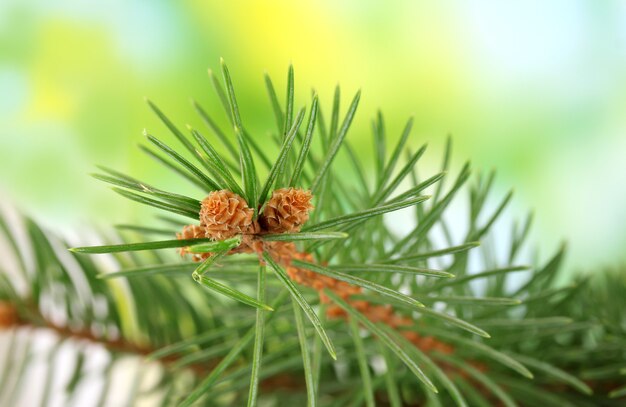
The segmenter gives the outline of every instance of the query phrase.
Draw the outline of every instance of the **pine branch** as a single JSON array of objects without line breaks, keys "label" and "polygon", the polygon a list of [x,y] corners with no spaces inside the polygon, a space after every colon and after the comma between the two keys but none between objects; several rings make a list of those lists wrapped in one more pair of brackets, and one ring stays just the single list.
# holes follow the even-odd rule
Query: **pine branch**
[{"label": "pine branch", "polygon": [[[426,147],[410,152],[412,119],[407,122],[396,145],[389,145],[386,125],[380,112],[373,124],[374,163],[371,174],[347,140],[360,98],[358,91],[341,121],[339,87],[335,93],[328,127],[317,95],[313,94],[305,127],[306,108],[295,108],[295,72],[289,67],[284,111],[269,76],[265,79],[277,127],[275,131],[276,151],[269,155],[246,129],[229,69],[222,63],[223,85],[210,71],[210,78],[235,133],[224,132],[200,106],[194,106],[222,147],[193,129],[186,136],[150,101],[150,107],[185,148],[187,156],[149,135],[149,141],[167,157],[143,148],[170,170],[199,187],[195,197],[161,189],[108,168],[96,178],[112,184],[123,197],[194,220],[159,218],[163,225],[127,225],[119,228],[134,239],[106,241],[104,246],[80,247],[67,254],[31,220],[24,222],[34,257],[34,274],[12,230],[3,219],[0,224],[19,266],[15,276],[0,278],[0,301],[8,311],[0,314],[7,327],[32,322],[63,335],[102,344],[119,353],[138,353],[163,363],[164,405],[221,404],[220,395],[229,394],[249,406],[279,390],[278,381],[288,378],[297,390],[288,399],[293,405],[357,405],[389,400],[392,406],[428,403],[447,405],[511,405],[530,402],[565,405],[575,400],[592,405],[622,398],[625,334],[620,313],[626,293],[623,274],[607,274],[603,282],[585,280],[563,287],[556,284],[564,249],[543,264],[524,266],[520,254],[529,233],[531,218],[513,229],[509,246],[493,247],[491,234],[512,198],[510,193],[498,198],[492,210],[494,175],[472,177],[469,163],[451,175],[451,140],[446,145],[441,171],[421,181],[416,172]],[[467,191],[470,199],[466,227],[448,224],[450,208]],[[408,209],[416,216],[404,218],[415,226],[403,235],[386,214]],[[43,310],[46,299],[53,297],[66,322],[56,326]],[[351,185],[335,164],[345,157],[359,181]],[[106,253],[117,269],[106,269],[82,254]],[[198,373],[181,388],[179,371],[187,369]],[[385,373],[368,368],[374,357],[385,359]],[[336,362],[347,367],[340,380],[333,366]],[[77,362],[72,387],[84,376]],[[174,249],[194,262],[174,260]],[[105,312],[94,306],[93,297],[106,304]],[[295,309],[280,308],[289,297]],[[468,232],[458,240],[455,228]],[[182,230],[166,237],[173,226]],[[27,370],[27,357],[18,362]],[[107,327],[98,335],[93,327]],[[218,154],[223,147],[231,158]],[[256,169],[259,161],[267,173]]]}]

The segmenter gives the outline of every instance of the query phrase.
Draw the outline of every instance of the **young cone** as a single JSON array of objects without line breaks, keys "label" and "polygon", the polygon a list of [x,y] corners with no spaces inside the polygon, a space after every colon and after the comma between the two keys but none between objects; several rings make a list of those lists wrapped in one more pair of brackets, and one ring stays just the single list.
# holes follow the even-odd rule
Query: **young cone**
[{"label": "young cone", "polygon": [[261,225],[270,233],[289,233],[298,232],[302,226],[309,218],[309,212],[313,207],[310,202],[312,197],[311,191],[293,188],[282,188],[274,191],[264,210],[260,220]]},{"label": "young cone", "polygon": [[[205,238],[207,237],[205,228],[201,226],[197,225],[187,225],[183,227],[181,232],[176,234],[177,238],[182,240],[195,239]],[[205,259],[210,255],[207,253],[190,253],[187,247],[181,247],[179,250],[180,255],[184,256],[187,254],[192,254],[192,261],[200,261]]]},{"label": "young cone", "polygon": [[252,224],[253,211],[242,197],[228,190],[212,191],[201,203],[200,218],[201,225],[205,228],[207,237],[217,240],[221,240],[229,238],[247,231]]}]

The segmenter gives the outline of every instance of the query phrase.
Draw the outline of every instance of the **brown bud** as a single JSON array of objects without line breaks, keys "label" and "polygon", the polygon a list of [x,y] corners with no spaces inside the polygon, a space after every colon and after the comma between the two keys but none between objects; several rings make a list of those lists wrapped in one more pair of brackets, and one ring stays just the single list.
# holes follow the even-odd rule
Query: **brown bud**
[{"label": "brown bud", "polygon": [[339,318],[347,316],[347,313],[340,307],[336,305],[330,305],[327,309],[326,313],[328,317],[332,319]]},{"label": "brown bud", "polygon": [[277,263],[285,265],[290,265],[292,260],[295,256],[297,252],[297,248],[293,242],[283,242],[279,241],[273,242],[264,242],[263,246],[263,250],[269,253],[271,256]]},{"label": "brown bud", "polygon": [[[204,227],[196,225],[188,225],[183,228],[181,232],[176,234],[178,239],[195,239],[206,238],[206,231]],[[192,255],[192,260],[196,261],[200,261],[205,259],[210,256],[210,253],[196,253]],[[180,247],[179,251],[182,257],[183,256],[189,253],[188,247]]]},{"label": "brown bud", "polygon": [[367,302],[369,301],[359,300],[355,300],[353,301],[352,302],[352,306],[356,309],[361,312],[365,312],[371,307],[371,303]]},{"label": "brown bud", "polygon": [[207,237],[218,240],[226,239],[245,232],[251,226],[252,222],[253,211],[242,197],[228,190],[212,191],[201,203],[200,217],[201,225],[205,227]]},{"label": "brown bud", "polygon": [[268,232],[273,233],[298,232],[303,224],[309,219],[309,212],[313,207],[310,202],[312,197],[311,191],[292,188],[283,188],[275,190],[266,205],[263,213],[260,219],[262,225]]},{"label": "brown bud", "polygon": [[415,344],[418,343],[421,338],[416,332],[410,331],[404,331],[403,334],[403,336],[411,342]]}]

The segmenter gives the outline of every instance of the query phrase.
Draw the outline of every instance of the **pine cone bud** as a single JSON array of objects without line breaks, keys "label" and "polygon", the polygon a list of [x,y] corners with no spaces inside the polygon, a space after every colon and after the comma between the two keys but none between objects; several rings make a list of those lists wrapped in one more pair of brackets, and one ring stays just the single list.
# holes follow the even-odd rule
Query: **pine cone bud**
[{"label": "pine cone bud", "polygon": [[[178,232],[176,237],[180,240],[195,239],[206,238],[206,230],[204,227],[196,225],[186,225],[179,234]],[[196,261],[200,261],[205,259],[210,256],[210,253],[193,253],[192,256],[192,260]],[[180,247],[179,251],[182,257],[188,253],[188,247]]]},{"label": "pine cone bud", "polygon": [[252,224],[253,211],[242,197],[228,190],[212,191],[201,203],[200,217],[201,225],[205,227],[207,237],[218,240],[229,238],[246,231]]},{"label": "pine cone bud", "polygon": [[275,261],[280,264],[285,265],[290,265],[293,258],[295,258],[296,253],[298,253],[295,244],[292,242],[282,242],[278,241],[276,242],[264,242],[262,250],[268,252]]},{"label": "pine cone bud", "polygon": [[309,219],[309,212],[313,207],[310,202],[312,197],[311,191],[292,188],[282,188],[274,191],[264,210],[260,220],[265,229],[269,232],[273,233],[298,232],[303,224]]}]

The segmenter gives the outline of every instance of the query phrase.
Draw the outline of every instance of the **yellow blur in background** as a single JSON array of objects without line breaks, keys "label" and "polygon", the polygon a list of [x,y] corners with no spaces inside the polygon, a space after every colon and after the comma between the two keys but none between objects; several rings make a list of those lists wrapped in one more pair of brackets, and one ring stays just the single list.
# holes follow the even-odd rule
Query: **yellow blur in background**
[{"label": "yellow blur in background", "polygon": [[328,109],[334,86],[340,82],[344,106],[359,88],[364,92],[356,121],[348,137],[364,156],[373,157],[369,122],[379,107],[383,111],[391,138],[397,139],[408,116],[415,115],[412,148],[429,141],[429,161],[438,162],[447,133],[453,135],[455,163],[471,159],[474,168],[498,171],[497,192],[502,194],[513,185],[517,196],[510,214],[522,216],[529,207],[536,212],[536,241],[544,254],[553,250],[563,238],[569,241],[570,262],[576,269],[623,262],[626,243],[626,3],[618,1],[589,2],[577,1],[432,1],[178,1],[45,1],[3,0],[0,4],[0,188],[1,197],[47,224],[61,230],[85,227],[86,223],[105,226],[137,218],[142,209],[88,176],[98,163],[132,174],[166,189],[176,187],[178,181],[137,149],[144,128],[168,141],[170,136],[142,102],[145,95],[156,102],[176,123],[202,126],[188,101],[193,97],[216,115],[221,114],[205,70],[219,67],[220,56],[229,63],[246,124],[257,137],[264,137],[274,124],[263,80],[264,71],[272,76],[282,95],[288,63],[295,65],[298,104],[307,103],[313,87]]}]

